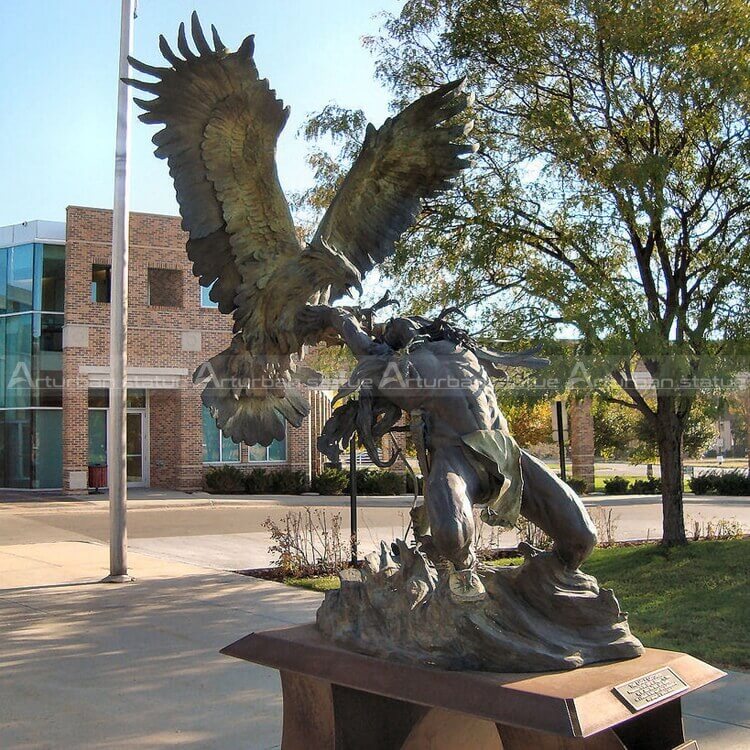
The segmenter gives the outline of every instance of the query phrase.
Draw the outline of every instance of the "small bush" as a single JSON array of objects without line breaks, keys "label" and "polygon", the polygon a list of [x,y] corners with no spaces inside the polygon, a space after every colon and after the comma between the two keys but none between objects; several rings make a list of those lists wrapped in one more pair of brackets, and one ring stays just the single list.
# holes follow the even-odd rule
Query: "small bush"
[{"label": "small bush", "polygon": [[535,548],[544,550],[552,547],[553,541],[542,529],[524,517],[519,515],[516,526],[519,542],[525,542]]},{"label": "small bush", "polygon": [[245,482],[247,494],[266,494],[270,493],[283,494],[301,494],[307,490],[307,482],[304,472],[289,469],[269,470],[262,468],[256,468],[246,474]]},{"label": "small bush", "polygon": [[616,542],[616,533],[618,525],[619,517],[615,515],[613,509],[606,509],[598,506],[590,510],[590,515],[596,529],[598,546],[603,547],[607,547],[614,546]]},{"label": "small bush", "polygon": [[722,540],[742,538],[744,535],[744,528],[742,524],[734,519],[714,518],[704,521],[700,515],[697,519],[687,515],[685,523],[687,532],[692,535],[692,540],[697,541],[702,539],[707,540]]},{"label": "small bush", "polygon": [[629,490],[628,490],[630,494],[659,494],[661,491],[661,480],[653,477],[644,480],[640,479],[635,480]]},{"label": "small bush", "polygon": [[716,474],[703,474],[694,476],[689,479],[689,487],[692,492],[698,495],[702,495],[714,493],[716,492],[716,481],[717,477]]},{"label": "small bush", "polygon": [[716,488],[716,494],[737,496],[740,495],[750,495],[750,478],[745,472],[739,471],[733,471],[717,475]]},{"label": "small bush", "polygon": [[576,492],[580,494],[585,492],[588,486],[586,480],[579,478],[571,478],[564,481]]},{"label": "small bush", "polygon": [[233,466],[221,466],[209,470],[205,476],[205,485],[208,491],[217,494],[241,494],[245,492],[245,476],[242,471]]},{"label": "small bush", "polygon": [[345,494],[348,484],[348,473],[341,469],[329,467],[322,470],[323,471],[312,479],[312,491],[317,492],[322,495],[341,495]]},{"label": "small bush", "polygon": [[604,481],[604,488],[605,494],[613,495],[618,494],[624,494],[628,492],[629,482],[626,478],[619,476],[614,476]]},{"label": "small bush", "polygon": [[342,538],[341,523],[341,513],[334,513],[329,517],[325,510],[305,508],[301,511],[290,511],[277,522],[269,517],[262,525],[270,532],[271,540],[269,552],[276,555],[275,565],[279,567],[284,575],[294,577],[331,574],[343,569],[348,551]]},{"label": "small bush", "polygon": [[266,494],[273,491],[272,486],[272,480],[271,473],[265,469],[261,468],[256,468],[245,474],[245,486],[247,494]]},{"label": "small bush", "polygon": [[271,480],[272,492],[283,494],[301,494],[307,491],[307,478],[304,472],[290,469],[283,469],[270,472]]},{"label": "small bush", "polygon": [[405,475],[400,473],[384,470],[372,470],[366,469],[357,471],[357,493],[361,495],[395,495],[404,494],[406,490],[406,484]]},{"label": "small bush", "polygon": [[750,478],[745,471],[737,470],[736,471],[720,473],[714,472],[692,477],[689,481],[690,490],[697,494],[714,494],[735,496],[750,495]]}]

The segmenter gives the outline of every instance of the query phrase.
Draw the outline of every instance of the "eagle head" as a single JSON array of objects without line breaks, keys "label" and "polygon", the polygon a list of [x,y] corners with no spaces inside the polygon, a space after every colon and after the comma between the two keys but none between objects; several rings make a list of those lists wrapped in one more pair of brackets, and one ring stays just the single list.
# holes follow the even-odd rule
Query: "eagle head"
[{"label": "eagle head", "polygon": [[359,294],[363,295],[362,282],[362,275],[358,268],[343,254],[320,238],[316,238],[312,243],[307,244],[305,251],[309,255],[324,265],[330,272],[331,286],[340,286],[349,289],[356,289]]}]

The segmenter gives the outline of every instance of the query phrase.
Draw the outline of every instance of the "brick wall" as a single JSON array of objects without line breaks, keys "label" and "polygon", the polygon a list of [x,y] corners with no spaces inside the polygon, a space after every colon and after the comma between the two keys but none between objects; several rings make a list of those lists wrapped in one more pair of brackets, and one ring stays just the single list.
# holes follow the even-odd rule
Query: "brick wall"
[{"label": "brick wall", "polygon": [[591,397],[586,397],[579,399],[570,399],[568,408],[571,462],[572,462],[572,477],[585,480],[589,488],[593,488],[595,475],[594,466],[594,429]]},{"label": "brick wall", "polygon": [[[130,219],[128,368],[184,368],[188,373],[177,388],[149,390],[150,464],[151,485],[190,490],[201,488],[203,472],[201,386],[194,386],[188,377],[201,363],[227,347],[231,339],[232,319],[213,308],[200,308],[200,289],[185,252],[186,237],[177,217],[132,213]],[[67,213],[65,323],[76,335],[68,335],[63,356],[65,383],[63,394],[63,488],[74,493],[84,487],[88,453],[88,376],[82,373],[81,366],[109,367],[109,304],[91,302],[91,265],[111,263],[112,214],[109,210],[70,206]],[[149,306],[148,268],[180,271],[178,295],[183,307]],[[307,421],[300,429],[288,429],[287,466],[308,472],[318,462],[310,457],[310,426]],[[242,459],[247,459],[247,450],[242,446]]]}]

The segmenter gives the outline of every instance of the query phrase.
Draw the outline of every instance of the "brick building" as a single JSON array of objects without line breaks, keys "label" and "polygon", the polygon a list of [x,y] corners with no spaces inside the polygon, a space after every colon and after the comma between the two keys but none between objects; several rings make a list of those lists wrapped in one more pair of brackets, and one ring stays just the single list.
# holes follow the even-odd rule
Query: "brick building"
[{"label": "brick building", "polygon": [[[73,206],[67,209],[66,223],[33,221],[0,229],[0,488],[59,488],[78,493],[88,486],[89,467],[106,464],[107,387],[109,382],[109,302],[112,211]],[[207,467],[227,462],[242,467],[290,467],[312,475],[320,468],[320,456],[314,448],[314,438],[330,412],[330,400],[321,392],[307,392],[313,412],[299,429],[288,427],[285,440],[266,447],[235,444],[221,435],[199,399],[202,386],[192,385],[191,374],[198,365],[227,347],[231,337],[232,317],[220,314],[193,276],[185,251],[186,236],[177,217],[132,213],[130,223],[127,455],[128,477],[132,485],[198,490]]]}]

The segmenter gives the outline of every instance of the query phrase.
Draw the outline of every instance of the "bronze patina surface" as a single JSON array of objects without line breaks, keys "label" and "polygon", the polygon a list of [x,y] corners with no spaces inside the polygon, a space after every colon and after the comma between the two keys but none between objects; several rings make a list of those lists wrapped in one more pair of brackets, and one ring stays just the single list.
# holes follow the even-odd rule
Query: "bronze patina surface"
[{"label": "bronze patina surface", "polygon": [[[225,435],[240,443],[268,445],[285,437],[286,423],[299,427],[311,408],[300,381],[314,388],[321,377],[300,365],[305,345],[345,345],[357,359],[357,367],[335,397],[335,408],[318,441],[319,450],[334,463],[355,433],[378,467],[392,465],[380,457],[379,444],[401,422],[408,424],[424,479],[424,503],[414,509],[414,538],[368,563],[360,581],[349,579],[340,593],[328,595],[318,620],[327,636],[358,650],[457,669],[469,667],[497,670],[571,668],[607,659],[637,656],[642,651],[613,595],[577,569],[596,545],[596,531],[578,495],[543,463],[519,448],[498,405],[493,378],[504,377],[506,367],[538,368],[548,364],[536,351],[494,352],[454,322],[460,311],[448,308],[435,316],[401,315],[378,321],[375,314],[394,303],[387,296],[372,307],[340,304],[376,266],[394,254],[397,242],[418,218],[424,199],[450,189],[478,147],[470,141],[470,97],[464,79],[448,81],[416,99],[378,128],[368,124],[360,151],[313,234],[305,240],[298,231],[277,175],[274,149],[290,112],[257,69],[252,35],[234,52],[227,49],[213,26],[210,43],[193,13],[190,42],[184,24],[178,29],[176,53],[162,36],[158,45],[167,64],[156,66],[131,59],[132,66],[153,81],[127,80],[154,98],[137,100],[143,122],[163,126],[153,137],[157,156],[167,160],[174,183],[194,273],[223,313],[234,315],[235,335],[230,346],[196,371],[194,380],[205,383],[202,398]],[[521,514],[552,537],[552,551],[541,554],[527,547],[527,563],[517,572],[479,570],[475,546],[474,506],[485,524],[511,527]]]}]

